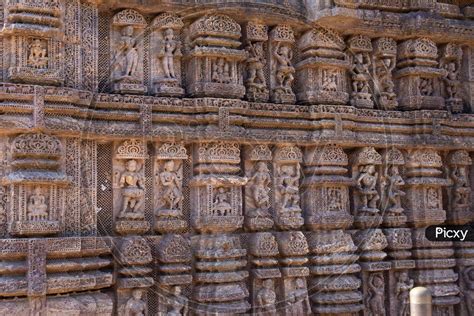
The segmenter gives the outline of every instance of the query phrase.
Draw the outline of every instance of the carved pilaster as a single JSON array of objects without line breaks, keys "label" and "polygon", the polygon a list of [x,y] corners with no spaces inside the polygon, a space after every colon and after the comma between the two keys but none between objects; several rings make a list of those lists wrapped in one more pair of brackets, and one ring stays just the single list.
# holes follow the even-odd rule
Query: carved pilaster
[{"label": "carved pilaster", "polygon": [[386,110],[395,110],[398,106],[397,97],[395,93],[395,85],[392,76],[392,72],[396,66],[397,46],[396,41],[390,38],[380,38],[374,41],[373,64],[372,66],[374,75],[374,91],[375,91],[378,108]]},{"label": "carved pilaster", "polygon": [[372,51],[372,44],[370,38],[360,35],[349,37],[348,44],[348,51],[351,63],[350,70],[352,85],[351,100],[350,102],[352,106],[363,108],[373,108],[374,106],[373,97],[371,91],[371,78],[370,69],[372,64],[372,60],[370,55]]},{"label": "carved pilaster", "polygon": [[441,49],[441,56],[439,66],[444,72],[443,75],[443,86],[444,90],[442,94],[444,96],[447,109],[453,113],[458,113],[463,112],[463,103],[460,76],[460,72],[463,54],[461,47],[455,44],[450,43],[442,46]]}]

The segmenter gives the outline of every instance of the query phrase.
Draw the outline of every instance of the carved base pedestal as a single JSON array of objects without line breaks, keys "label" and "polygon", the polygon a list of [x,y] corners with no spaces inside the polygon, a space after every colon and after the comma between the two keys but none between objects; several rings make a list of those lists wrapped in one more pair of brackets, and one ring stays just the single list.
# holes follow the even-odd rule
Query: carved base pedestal
[{"label": "carved base pedestal", "polygon": [[224,233],[228,232],[232,232],[234,231],[243,225],[244,217],[242,216],[203,216],[194,219],[194,225],[196,229],[203,233],[207,233],[220,232]]},{"label": "carved base pedestal", "polygon": [[354,217],[354,226],[361,229],[377,227],[381,225],[383,220],[383,218],[379,215],[359,215]]},{"label": "carved base pedestal", "polygon": [[380,107],[385,110],[394,110],[397,108],[398,104],[398,102],[394,93],[390,93],[382,92],[380,95],[379,99]]},{"label": "carved base pedestal", "polygon": [[338,104],[345,105],[349,100],[349,94],[344,92],[333,91],[315,90],[317,91],[311,90],[307,90],[297,94],[299,102],[306,104]]},{"label": "carved base pedestal", "polygon": [[63,83],[64,79],[59,70],[55,69],[39,69],[28,67],[12,67],[8,69],[8,77],[11,81],[15,82],[26,83],[40,84],[55,85],[59,85]]},{"label": "carved base pedestal", "polygon": [[155,231],[159,232],[160,233],[181,233],[185,231],[187,227],[187,223],[185,220],[173,218],[157,218],[155,222],[155,226],[154,227]]},{"label": "carved base pedestal", "polygon": [[183,96],[185,92],[183,88],[181,88],[178,80],[174,78],[162,78],[156,81],[155,80],[155,84],[154,91],[155,95],[162,96],[174,97]]},{"label": "carved base pedestal", "polygon": [[289,217],[291,216],[281,216],[276,220],[276,224],[280,229],[285,230],[296,230],[300,228],[304,223],[304,219],[301,217],[295,216]]},{"label": "carved base pedestal", "polygon": [[191,96],[198,97],[204,97],[208,96],[217,97],[230,98],[234,98],[241,99],[245,94],[245,86],[237,84],[233,84],[206,82],[198,82],[189,85],[189,89],[188,90]]},{"label": "carved base pedestal", "polygon": [[253,218],[246,218],[245,221],[245,225],[249,230],[254,231],[261,231],[268,230],[272,228],[274,224],[274,221],[270,218],[257,217]]},{"label": "carved base pedestal", "polygon": [[367,93],[352,93],[351,105],[360,108],[372,108],[374,107],[374,103],[371,99],[371,94]]},{"label": "carved base pedestal", "polygon": [[283,90],[279,89],[275,89],[271,98],[272,102],[284,104],[294,104],[296,101],[296,97],[293,93],[289,93]]},{"label": "carved base pedestal", "polygon": [[115,230],[118,234],[123,235],[140,235],[145,233],[150,229],[150,225],[147,221],[131,220],[120,220],[116,222],[115,226]]},{"label": "carved base pedestal", "polygon": [[246,96],[247,100],[248,100],[252,102],[267,102],[269,98],[269,93],[267,89],[258,85],[254,85],[248,84],[248,86]]},{"label": "carved base pedestal", "polygon": [[143,94],[147,92],[147,87],[145,86],[141,83],[133,82],[128,80],[124,80],[122,81],[118,81],[114,83],[112,88],[113,92],[117,93],[128,94]]},{"label": "carved base pedestal", "polygon": [[386,227],[397,227],[401,226],[406,223],[407,219],[407,217],[403,215],[397,215],[385,214],[383,218],[383,225]]},{"label": "carved base pedestal", "polygon": [[454,98],[446,100],[446,106],[449,111],[453,113],[462,113],[463,111],[463,100],[459,98]]},{"label": "carved base pedestal", "polygon": [[432,210],[420,209],[415,211],[407,211],[407,223],[408,223],[417,228],[422,227],[426,227],[432,225],[443,223],[446,219],[446,212],[443,210]]},{"label": "carved base pedestal", "polygon": [[421,109],[440,110],[444,109],[445,105],[445,101],[442,97],[432,96],[409,96],[400,98],[400,104],[401,109],[406,110],[417,110]]},{"label": "carved base pedestal", "polygon": [[318,213],[312,216],[307,217],[306,221],[306,225],[309,229],[314,230],[318,230],[322,229],[326,230],[339,229],[346,229],[352,225],[353,221],[353,217],[345,212],[321,212],[323,213]]},{"label": "carved base pedestal", "polygon": [[61,230],[59,221],[40,220],[38,221],[17,221],[12,223],[11,230],[11,235],[22,236],[39,236],[52,235],[60,232]]}]

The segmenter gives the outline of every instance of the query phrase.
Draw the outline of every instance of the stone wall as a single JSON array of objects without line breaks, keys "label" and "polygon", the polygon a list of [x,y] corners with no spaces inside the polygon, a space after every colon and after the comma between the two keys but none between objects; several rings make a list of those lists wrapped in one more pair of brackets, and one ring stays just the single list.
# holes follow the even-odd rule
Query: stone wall
[{"label": "stone wall", "polygon": [[298,315],[408,315],[408,291],[415,286],[426,286],[433,294],[434,315],[474,315],[474,242],[431,242],[424,237],[428,226],[438,224],[467,224],[474,220],[472,196],[474,136],[474,8],[465,1],[407,0],[225,1],[3,0],[1,4],[0,79],[0,314],[33,315]]}]

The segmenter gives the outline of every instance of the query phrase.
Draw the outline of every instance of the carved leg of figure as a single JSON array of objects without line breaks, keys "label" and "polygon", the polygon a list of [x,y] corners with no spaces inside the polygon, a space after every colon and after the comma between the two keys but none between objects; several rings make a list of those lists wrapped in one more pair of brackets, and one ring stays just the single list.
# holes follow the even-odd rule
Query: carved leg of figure
[{"label": "carved leg of figure", "polygon": [[169,73],[171,77],[172,78],[176,78],[174,68],[174,64],[173,57],[168,57],[168,67]]},{"label": "carved leg of figure", "polygon": [[378,206],[376,205],[378,200],[379,200],[379,198],[378,194],[372,194],[374,195],[370,195],[369,205],[367,205],[371,208],[375,208]]},{"label": "carved leg of figure", "polygon": [[249,69],[249,75],[247,81],[249,83],[253,83],[255,82],[256,74],[256,69],[254,69],[253,67]]},{"label": "carved leg of figure", "polygon": [[124,197],[123,201],[123,205],[121,213],[123,216],[126,213],[128,206],[130,202],[130,198],[128,197]]},{"label": "carved leg of figure", "polygon": [[166,57],[164,57],[163,60],[162,65],[163,63],[163,68],[165,75],[167,78],[171,78],[172,77],[170,73],[168,58]]},{"label": "carved leg of figure", "polygon": [[257,77],[262,85],[263,84],[264,84],[266,80],[265,79],[264,73],[262,69],[258,69],[257,72]]},{"label": "carved leg of figure", "polygon": [[142,198],[136,198],[138,199],[134,199],[134,206],[132,207],[134,211],[135,213],[135,211],[140,209],[143,203],[144,202]]}]

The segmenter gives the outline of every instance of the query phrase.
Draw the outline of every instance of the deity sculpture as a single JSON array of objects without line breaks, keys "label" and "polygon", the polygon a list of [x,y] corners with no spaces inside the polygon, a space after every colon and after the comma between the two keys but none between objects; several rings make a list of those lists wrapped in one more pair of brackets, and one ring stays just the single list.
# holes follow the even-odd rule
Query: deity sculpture
[{"label": "deity sculpture", "polygon": [[229,203],[230,199],[229,194],[224,187],[219,187],[214,197],[214,207],[215,215],[219,216],[223,216],[230,215],[232,210],[231,204]]},{"label": "deity sculpture", "polygon": [[290,165],[284,165],[279,168],[278,174],[279,174],[277,186],[281,194],[282,199],[281,202],[281,206],[284,211],[289,211],[300,210],[299,203],[300,199],[299,194],[299,187],[298,183],[300,178],[300,167],[296,165],[296,173],[294,173],[294,168]]},{"label": "deity sculpture", "polygon": [[360,210],[364,212],[375,213],[373,214],[380,212],[377,208],[377,202],[380,197],[376,187],[378,174],[375,169],[375,165],[364,165],[366,166],[361,166],[361,170],[357,179],[356,186],[357,189],[360,194],[361,203],[362,205]]},{"label": "deity sculpture", "polygon": [[368,304],[369,310],[369,314],[375,316],[381,316],[385,315],[384,298],[384,281],[382,276],[378,274],[372,274],[369,278],[368,285],[369,291]]},{"label": "deity sculpture", "polygon": [[380,91],[380,95],[379,102],[383,108],[389,107],[388,108],[392,109],[392,107],[389,103],[396,102],[396,95],[394,91],[394,83],[392,77],[392,72],[396,65],[394,57],[384,56],[376,61],[376,74],[378,81]]},{"label": "deity sculpture", "polygon": [[45,46],[45,42],[39,39],[34,39],[30,45],[29,46],[28,64],[36,68],[43,68],[47,67],[48,63],[48,61],[47,50]]},{"label": "deity sculpture", "polygon": [[413,288],[414,284],[413,280],[409,279],[408,272],[405,271],[400,273],[397,281],[396,288],[396,294],[398,301],[400,305],[398,312],[399,316],[409,316],[409,291]]},{"label": "deity sculpture", "polygon": [[368,86],[369,78],[369,70],[371,63],[371,61],[368,55],[362,52],[358,52],[353,55],[353,63],[351,71],[353,82],[352,84],[354,93],[369,93],[369,84]]},{"label": "deity sculpture", "polygon": [[295,281],[295,288],[288,294],[286,302],[289,308],[288,307],[289,314],[286,315],[296,316],[307,315],[311,310],[310,304],[309,302],[307,290],[305,282],[303,278],[297,278]]},{"label": "deity sculpture", "polygon": [[181,294],[181,287],[179,286],[174,286],[173,289],[173,297],[169,298],[168,301],[168,305],[171,309],[167,311],[166,316],[182,316],[187,315],[187,313],[188,303],[187,298],[182,295]]},{"label": "deity sculpture", "polygon": [[444,80],[446,85],[446,90],[449,99],[453,99],[457,98],[458,94],[458,88],[460,84],[458,77],[459,70],[456,63],[452,61],[444,65],[445,72],[444,76]]},{"label": "deity sculpture", "polygon": [[433,79],[431,78],[420,78],[419,84],[418,89],[419,87],[419,95],[424,96],[432,96],[433,94]]},{"label": "deity sculpture", "polygon": [[435,188],[430,187],[430,188],[427,189],[427,205],[429,209],[439,209],[440,207],[438,190]]},{"label": "deity sculpture", "polygon": [[28,206],[28,220],[48,220],[48,206],[46,203],[46,197],[42,194],[42,190],[39,186],[34,188],[34,193],[29,197]]},{"label": "deity sculpture", "polygon": [[295,68],[292,66],[291,61],[293,57],[293,54],[290,47],[287,45],[283,45],[279,42],[277,42],[273,52],[273,56],[277,62],[276,69],[276,82],[277,84],[276,89],[283,90],[283,92],[288,94],[292,94],[291,86],[294,80]]},{"label": "deity sculpture", "polygon": [[182,217],[182,212],[178,204],[182,201],[183,197],[181,190],[181,180],[178,175],[178,173],[175,169],[175,164],[173,160],[170,160],[164,163],[164,169],[159,175],[159,181],[163,188],[162,195],[162,199],[164,203],[167,210],[165,215],[172,217]]},{"label": "deity sculpture", "polygon": [[161,44],[162,46],[160,55],[162,67],[166,78],[172,78],[172,79],[176,78],[175,72],[174,59],[177,55],[178,57],[181,53],[180,48],[180,41],[175,39],[174,29],[169,28],[164,31],[164,36],[163,40]]},{"label": "deity sculpture", "polygon": [[336,92],[337,90],[337,73],[327,70],[323,70],[322,85],[323,90],[325,91]]},{"label": "deity sculpture", "polygon": [[344,210],[341,190],[338,188],[329,188],[328,191],[328,210],[331,211],[339,211]]},{"label": "deity sculpture", "polygon": [[118,68],[119,66],[121,76],[116,79],[128,78],[132,78],[136,77],[137,73],[138,63],[138,53],[135,40],[133,37],[134,30],[133,26],[124,26],[121,31],[121,36],[119,44],[117,48],[116,57],[116,64]]},{"label": "deity sculpture", "polygon": [[462,291],[464,298],[465,302],[465,306],[467,307],[469,316],[470,315],[474,315],[474,266],[470,266],[463,271],[463,279],[465,284],[465,288],[463,292]]},{"label": "deity sculpture", "polygon": [[276,315],[276,306],[275,308],[276,300],[276,294],[274,288],[274,281],[271,279],[267,279],[262,282],[262,288],[258,291],[256,299],[258,310],[258,315],[267,316]]},{"label": "deity sculpture", "polygon": [[249,42],[246,48],[249,54],[247,61],[248,76],[247,80],[247,84],[259,90],[266,90],[266,81],[265,76],[263,70],[266,64],[266,60],[264,54],[264,49],[263,42],[257,42],[253,43]]},{"label": "deity sculpture", "polygon": [[267,166],[265,162],[258,162],[256,166],[256,170],[250,179],[248,183],[251,184],[251,191],[252,197],[257,208],[249,215],[253,217],[269,217],[270,198],[269,194],[271,179],[269,171]]},{"label": "deity sculpture", "polygon": [[469,204],[469,196],[470,192],[469,181],[466,168],[465,166],[455,166],[451,173],[451,177],[454,183],[453,190],[454,195],[453,202],[453,206],[464,206]]},{"label": "deity sculpture", "polygon": [[[137,169],[137,161],[132,159],[126,163],[126,171],[123,172],[120,178],[119,184],[122,189],[123,203],[122,210],[119,215],[119,218],[130,219],[143,219],[144,217],[143,210],[140,209],[144,201],[143,200],[145,192],[144,191],[144,180],[142,176]],[[130,208],[130,211],[127,210]]]},{"label": "deity sculpture", "polygon": [[231,83],[230,67],[229,63],[225,60],[225,58],[220,57],[213,61],[213,64],[212,81],[220,83]]},{"label": "deity sculpture", "polygon": [[143,296],[142,290],[136,289],[135,288],[132,292],[132,297],[120,308],[119,312],[120,316],[146,316],[147,314],[147,307],[146,303],[142,300],[142,294]]},{"label": "deity sculpture", "polygon": [[397,165],[392,165],[388,170],[387,177],[388,175],[388,184],[387,193],[388,201],[387,210],[390,214],[397,215],[401,214],[403,212],[403,208],[401,206],[401,196],[405,196],[405,192],[400,189],[405,183],[401,176],[400,177],[399,168]]}]

